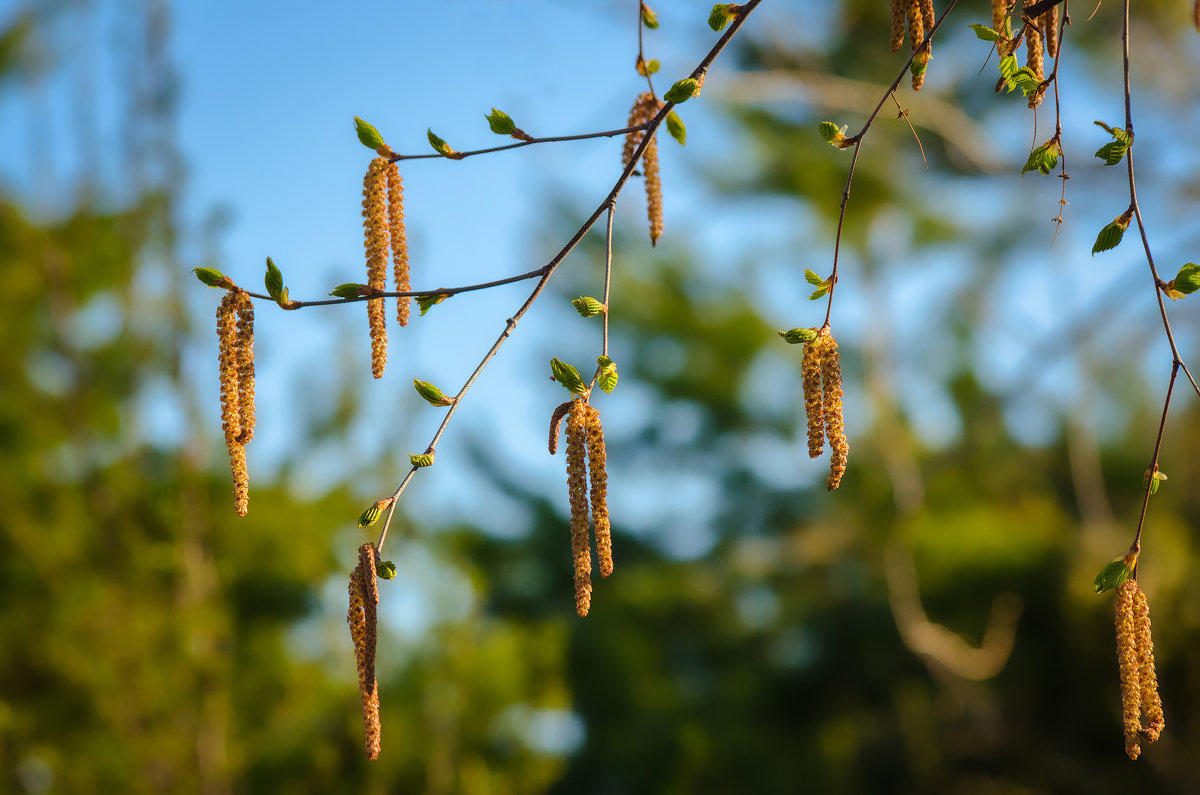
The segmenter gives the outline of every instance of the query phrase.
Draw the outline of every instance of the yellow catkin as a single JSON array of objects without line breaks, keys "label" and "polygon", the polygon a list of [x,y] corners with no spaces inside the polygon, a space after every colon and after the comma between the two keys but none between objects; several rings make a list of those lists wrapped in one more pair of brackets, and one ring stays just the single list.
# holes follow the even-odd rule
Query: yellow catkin
[{"label": "yellow catkin", "polygon": [[[394,162],[387,167],[387,184],[389,231],[395,287],[398,292],[411,291],[408,247],[405,227],[403,201],[403,182],[397,166]],[[411,298],[397,298],[397,319],[400,326],[406,326],[409,321]]]},{"label": "yellow catkin", "polygon": [[1134,581],[1133,602],[1134,620],[1139,664],[1140,706],[1143,722],[1142,735],[1146,741],[1152,743],[1158,740],[1165,723],[1158,687],[1148,604],[1148,599]]},{"label": "yellow catkin", "polygon": [[1200,33],[1200,0],[1195,0],[1193,7],[1193,21],[1195,29]]},{"label": "yellow catkin", "polygon": [[920,0],[920,4],[922,15],[923,26],[926,32],[931,31],[936,22],[936,15],[932,0]]},{"label": "yellow catkin", "polygon": [[548,442],[548,450],[551,455],[556,455],[559,443],[562,420],[572,406],[572,401],[568,401],[561,404],[554,409],[550,422]]},{"label": "yellow catkin", "polygon": [[[364,177],[362,210],[368,286],[378,290],[386,290],[386,269],[389,252],[389,226],[387,208],[387,172],[389,164],[386,158],[379,157],[372,160]],[[384,299],[368,299],[367,304],[372,350],[372,373],[375,378],[382,378],[386,364],[387,346]]]},{"label": "yellow catkin", "polygon": [[217,311],[217,332],[219,343],[219,369],[222,422],[226,445],[230,459],[234,490],[235,510],[240,517],[248,513],[248,474],[244,444],[242,440],[242,417],[239,382],[238,306],[241,299],[238,291],[229,291],[222,299]]},{"label": "yellow catkin", "polygon": [[364,724],[364,749],[368,759],[376,759],[380,751],[380,730],[378,684],[375,675],[375,662],[377,639],[377,613],[378,595],[375,564],[375,547],[369,543],[359,547],[359,563],[351,574],[348,587],[349,599],[347,618],[355,651],[361,695]]},{"label": "yellow catkin", "polygon": [[643,161],[650,238],[653,247],[662,235],[664,227],[663,218],[662,189],[658,158],[656,134],[650,140],[644,152]]},{"label": "yellow catkin", "polygon": [[[642,124],[650,120],[657,113],[658,107],[654,96],[649,92],[644,92],[636,98],[630,112],[626,126],[631,127]],[[636,130],[626,134],[622,155],[622,166],[627,167],[645,135],[645,130]]]},{"label": "yellow catkin", "polygon": [[1137,643],[1137,636],[1134,603],[1134,591],[1138,590],[1135,580],[1126,580],[1117,587],[1115,602],[1115,618],[1117,650],[1121,686],[1122,706],[1122,719],[1126,752],[1130,759],[1136,759],[1140,753],[1139,734],[1141,727],[1140,719],[1141,703],[1141,674]]},{"label": "yellow catkin", "polygon": [[823,338],[818,338],[804,345],[802,364],[803,390],[807,420],[808,440],[808,451],[811,459],[821,456],[824,444],[824,429],[823,400],[821,386],[821,353]]},{"label": "yellow catkin", "polygon": [[890,0],[890,14],[891,18],[890,37],[890,47],[892,52],[898,52],[903,45],[905,32],[905,14],[906,0]]},{"label": "yellow catkin", "polygon": [[837,489],[845,472],[849,449],[844,429],[843,408],[843,394],[838,345],[831,335],[824,338],[821,354],[822,398],[823,411],[825,422],[825,432],[831,449],[830,472],[827,483],[828,491]]},{"label": "yellow catkin", "polygon": [[589,404],[587,408],[587,450],[590,481],[590,506],[595,535],[597,556],[601,577],[607,577],[612,574],[613,568],[611,526],[607,506],[607,488],[606,449],[599,412]]},{"label": "yellow catkin", "polygon": [[[914,66],[927,63],[931,56],[931,45],[920,46],[926,34],[922,4],[928,0],[909,0],[906,10],[911,49],[916,52],[913,61]],[[912,80],[913,89],[919,91],[924,81],[924,71],[913,73]]]},{"label": "yellow catkin", "polygon": [[[1027,54],[1026,65],[1033,73],[1036,79],[1040,82],[1045,80],[1043,51],[1044,45],[1041,31],[1035,23],[1027,26],[1025,35]],[[1044,92],[1039,90],[1028,98],[1028,107],[1032,109],[1039,106],[1044,96]]]},{"label": "yellow catkin", "polygon": [[1043,28],[1046,50],[1047,54],[1053,58],[1058,58],[1059,40],[1059,10],[1057,4],[1039,17]]},{"label": "yellow catkin", "polygon": [[576,610],[579,616],[585,616],[589,613],[592,589],[591,580],[591,558],[589,541],[588,500],[588,488],[586,466],[587,424],[587,406],[581,400],[573,400],[567,415],[567,466],[569,497],[571,513],[570,529],[571,533]]},{"label": "yellow catkin", "polygon": [[237,309],[237,350],[240,433],[239,439],[243,445],[248,444],[253,438],[256,420],[254,350],[254,311],[252,299],[246,293],[240,293]]}]

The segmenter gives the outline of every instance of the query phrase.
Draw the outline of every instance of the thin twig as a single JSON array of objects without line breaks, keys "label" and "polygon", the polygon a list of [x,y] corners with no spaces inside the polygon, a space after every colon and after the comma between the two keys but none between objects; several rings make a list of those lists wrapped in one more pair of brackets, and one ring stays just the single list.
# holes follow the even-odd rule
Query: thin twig
[{"label": "thin twig", "polygon": [[[517,324],[541,294],[559,266],[574,249],[606,211],[610,212],[620,192],[631,176],[655,133],[675,104],[668,101],[644,126],[646,133],[609,193],[571,238],[542,270],[542,275],[532,291],[517,311],[506,322],[504,329],[459,390],[427,448],[427,452],[432,453],[470,388],[515,328]],[[725,47],[761,0],[749,0],[729,25],[724,33],[692,73],[693,78],[704,72]],[[405,476],[392,495],[392,502],[376,546],[381,552],[393,518],[397,501],[419,468],[414,466]]]},{"label": "thin twig", "polygon": [[421,159],[437,159],[460,160],[473,156],[498,152],[539,144],[582,140],[623,135],[645,128],[643,124],[629,127],[599,132],[563,136],[543,137],[534,137],[510,144],[476,150],[456,152],[449,155],[437,153],[407,155],[403,154],[398,154],[388,158],[392,162]]},{"label": "thin twig", "polygon": [[950,0],[946,8],[927,33],[920,45],[913,48],[907,60],[858,133],[852,138],[854,150],[842,195],[836,232],[832,271],[829,280],[830,286],[828,292],[827,309],[823,326],[829,326],[833,295],[836,287],[840,245],[846,210],[856,165],[863,139],[889,97],[899,86],[917,54],[923,50],[931,41],[934,35],[957,4],[958,0]]},{"label": "thin twig", "polygon": [[639,0],[638,7],[638,18],[637,22],[638,38],[638,59],[637,63],[642,65],[650,92],[653,98],[657,98],[650,71],[646,66],[646,61],[644,57],[643,34],[645,25],[643,23],[643,13],[645,9],[645,4]]},{"label": "thin twig", "polygon": [[898,118],[903,119],[909,127],[918,145],[925,169],[928,171],[928,164],[921,140],[909,118],[909,112],[902,107],[896,97],[894,91],[890,95],[896,105],[898,112]]},{"label": "thin twig", "polygon": [[[539,277],[544,273],[545,267],[524,273],[483,283],[462,286],[421,291],[378,291],[367,295],[328,299],[303,301],[293,300],[285,308],[291,310],[317,306],[335,305],[366,301],[378,298],[405,297],[430,297],[439,295],[448,296],[469,292],[482,290]],[[249,297],[275,302],[272,298],[268,295],[243,290]]]},{"label": "thin twig", "polygon": [[1055,241],[1063,223],[1063,210],[1068,204],[1065,198],[1066,186],[1069,176],[1066,169],[1064,152],[1061,145],[1062,134],[1060,96],[1058,75],[1064,43],[1065,28],[1068,17],[1068,8],[1066,0],[1063,0],[1062,12],[1059,16],[1059,28],[1057,40],[1058,44],[1054,55],[1055,63],[1049,79],[1053,85],[1056,119],[1054,140],[1059,141],[1059,158],[1060,172],[1059,177],[1062,182],[1062,192],[1059,202],[1060,206],[1058,214],[1052,221],[1057,222],[1052,242]]}]

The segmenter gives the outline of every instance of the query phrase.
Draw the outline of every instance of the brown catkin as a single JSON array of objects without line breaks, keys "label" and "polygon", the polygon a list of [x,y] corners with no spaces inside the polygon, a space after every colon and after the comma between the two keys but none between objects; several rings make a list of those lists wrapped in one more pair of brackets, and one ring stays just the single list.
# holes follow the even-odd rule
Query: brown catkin
[{"label": "brown catkin", "polygon": [[375,675],[375,662],[377,638],[377,613],[378,595],[375,564],[375,547],[369,543],[359,547],[359,563],[351,574],[348,587],[349,603],[347,618],[355,651],[362,702],[365,753],[368,759],[376,759],[380,751],[380,730],[378,684]]},{"label": "brown catkin", "polygon": [[[364,177],[362,209],[368,287],[379,290],[386,290],[386,268],[389,251],[389,228],[387,208],[388,190],[387,172],[389,164],[386,158],[378,157],[372,160]],[[372,350],[372,373],[375,378],[382,378],[386,364],[387,346],[384,299],[368,299],[367,304]]]},{"label": "brown catkin", "polygon": [[808,453],[812,459],[821,456],[824,444],[824,427],[823,400],[821,386],[821,357],[823,338],[819,337],[804,346],[802,361],[803,390],[807,420],[808,436]]},{"label": "brown catkin", "polygon": [[1058,58],[1059,40],[1059,10],[1057,4],[1039,17],[1043,27],[1046,50],[1047,54],[1053,58]]},{"label": "brown catkin", "polygon": [[936,15],[932,0],[920,0],[920,4],[922,15],[924,28],[926,32],[931,31],[936,22]]},{"label": "brown catkin", "polygon": [[554,409],[550,422],[548,442],[548,450],[551,455],[556,455],[560,437],[560,431],[563,418],[571,407],[573,401],[568,401],[561,404]]},{"label": "brown catkin", "polygon": [[238,308],[241,298],[241,293],[230,290],[222,299],[217,311],[217,332],[219,343],[219,368],[222,423],[227,450],[230,458],[236,513],[243,517],[248,511],[248,474],[242,430],[241,394],[239,384]]},{"label": "brown catkin", "polygon": [[1008,14],[1010,0],[992,0],[991,4],[992,16],[992,29],[1004,36],[1004,32],[1005,20]]},{"label": "brown catkin", "polygon": [[590,481],[590,506],[595,535],[597,556],[601,577],[608,577],[613,571],[611,527],[607,505],[606,449],[601,422],[598,410],[589,405],[587,409],[587,444],[588,466]]},{"label": "brown catkin", "polygon": [[890,0],[890,12],[891,18],[890,37],[890,47],[892,52],[898,52],[903,45],[905,32],[905,14],[906,0]]},{"label": "brown catkin", "polygon": [[653,247],[662,235],[664,226],[663,219],[662,190],[658,158],[657,135],[651,137],[644,151],[643,162],[650,238]]},{"label": "brown catkin", "polygon": [[[652,93],[644,92],[637,97],[630,111],[626,126],[631,127],[643,124],[653,118],[659,108]],[[645,134],[645,130],[636,130],[626,134],[622,155],[622,168],[627,167]]]},{"label": "brown catkin", "polygon": [[[387,183],[389,234],[392,255],[395,289],[400,292],[411,291],[408,247],[405,227],[403,201],[403,182],[396,163],[392,162],[387,169]],[[406,326],[409,321],[411,298],[397,298],[397,319],[400,326]]]},{"label": "brown catkin", "polygon": [[573,400],[567,416],[567,471],[571,519],[570,526],[572,545],[576,610],[579,616],[585,616],[589,613],[592,587],[591,582],[591,557],[589,541],[588,502],[588,488],[586,466],[587,424],[587,406],[581,400]]},{"label": "brown catkin", "polygon": [[1193,7],[1193,21],[1195,29],[1200,33],[1200,0],[1195,0]]},{"label": "brown catkin", "polygon": [[240,433],[239,439],[243,445],[248,444],[253,438],[256,417],[255,396],[254,341],[254,311],[252,299],[246,293],[240,293],[237,309],[237,350]]},{"label": "brown catkin", "polygon": [[1142,734],[1146,741],[1152,743],[1158,739],[1165,725],[1160,695],[1159,696],[1148,604],[1148,600],[1143,592],[1134,581],[1133,602],[1134,621],[1139,664],[1140,708],[1144,724]]},{"label": "brown catkin", "polygon": [[825,336],[821,354],[822,400],[826,436],[831,449],[830,472],[827,483],[828,491],[837,489],[845,472],[849,449],[844,429],[843,408],[843,393],[838,346],[833,336]]},{"label": "brown catkin", "polygon": [[1115,618],[1117,649],[1121,685],[1122,713],[1126,753],[1132,759],[1136,759],[1141,752],[1139,741],[1141,701],[1141,672],[1137,644],[1137,634],[1134,605],[1134,593],[1138,588],[1134,580],[1127,579],[1117,587],[1115,602]]},{"label": "brown catkin", "polygon": [[[1027,54],[1026,65],[1033,73],[1036,79],[1040,82],[1045,80],[1043,51],[1044,45],[1041,31],[1036,24],[1026,25],[1025,35]],[[1044,91],[1039,90],[1028,98],[1028,107],[1032,109],[1039,106],[1044,96]]]},{"label": "brown catkin", "polygon": [[920,46],[926,34],[924,21],[925,17],[923,5],[930,0],[909,0],[906,9],[911,49],[916,52],[913,60],[912,88],[918,92],[924,84],[924,68],[931,56],[931,45]]}]

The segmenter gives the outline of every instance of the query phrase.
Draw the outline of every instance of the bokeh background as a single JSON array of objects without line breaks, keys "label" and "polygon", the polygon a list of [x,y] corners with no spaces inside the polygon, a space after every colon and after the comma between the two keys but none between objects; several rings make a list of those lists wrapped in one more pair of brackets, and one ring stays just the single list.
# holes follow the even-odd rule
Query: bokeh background
[{"label": "bokeh background", "polygon": [[[1055,238],[1060,180],[1019,172],[1029,148],[1053,134],[1053,110],[994,93],[995,60],[966,27],[989,12],[964,3],[947,23],[921,94],[898,93],[922,142],[886,107],[864,145],[849,211],[833,325],[843,350],[852,463],[839,493],[824,491],[825,462],[806,458],[797,352],[774,330],[821,323],[802,270],[827,273],[847,156],[820,142],[818,120],[859,125],[904,59],[888,52],[885,3],[766,0],[712,71],[701,99],[682,106],[688,146],[661,141],[667,237],[649,248],[640,183],[628,185],[617,212],[612,351],[622,382],[598,403],[608,432],[617,573],[597,585],[590,617],[574,617],[563,462],[544,453],[546,419],[564,394],[545,376],[551,355],[583,365],[599,352],[599,324],[576,316],[568,299],[600,292],[602,235],[586,238],[468,396],[429,469],[406,492],[387,550],[400,575],[381,587],[382,758],[364,761],[354,659],[343,617],[362,507],[390,492],[442,417],[411,392],[412,377],[457,389],[524,297],[528,283],[452,298],[393,335],[387,376],[371,380],[363,309],[258,310],[258,434],[250,447],[251,515],[235,518],[219,424],[212,292],[189,273],[204,264],[257,288],[267,254],[280,265],[293,297],[318,298],[338,283],[362,280],[359,192],[369,153],[354,140],[352,116],[368,118],[400,152],[425,153],[427,127],[461,150],[497,144],[481,117],[498,106],[534,135],[620,128],[636,93],[636,3],[626,0],[354,4],[9,0],[0,11],[0,792],[24,793],[1200,792],[1200,598],[1194,585],[1200,473],[1195,395],[1177,391],[1145,537],[1140,579],[1150,598],[1167,730],[1136,764],[1123,756],[1110,597],[1092,594],[1093,575],[1130,544],[1171,361],[1136,242],[1091,258],[1094,233],[1127,206],[1125,175],[1090,156],[1108,137],[1091,120],[1122,121],[1118,3],[1072,8],[1061,71],[1068,207]],[[415,286],[434,288],[497,278],[543,265],[601,200],[618,174],[620,141],[603,139],[404,166]],[[1198,119],[1200,44],[1184,0],[1138,3],[1133,28],[1135,118],[1142,207],[1163,273],[1200,257]],[[662,0],[646,54],[663,62],[659,90],[690,71],[714,40],[703,3]],[[1191,299],[1169,307],[1182,353],[1195,365],[1199,327]]]}]

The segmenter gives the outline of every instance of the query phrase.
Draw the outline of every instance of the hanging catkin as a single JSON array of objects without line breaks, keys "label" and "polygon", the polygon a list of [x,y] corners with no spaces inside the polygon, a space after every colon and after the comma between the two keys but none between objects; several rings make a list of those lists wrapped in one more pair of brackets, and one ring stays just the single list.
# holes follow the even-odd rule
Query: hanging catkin
[{"label": "hanging catkin", "polygon": [[[403,182],[396,163],[392,162],[388,166],[387,175],[388,212],[390,245],[392,254],[395,289],[399,292],[411,291],[408,247],[405,226],[403,200]],[[407,297],[397,298],[397,319],[400,326],[406,326],[409,320],[411,299]]]},{"label": "hanging catkin", "polygon": [[375,674],[375,663],[377,639],[377,614],[378,596],[374,545],[369,543],[359,547],[359,562],[351,574],[348,587],[349,599],[347,618],[355,651],[362,704],[364,727],[364,749],[368,759],[376,760],[380,751],[380,727],[378,685]]},{"label": "hanging catkin", "polygon": [[[386,269],[389,251],[388,192],[388,159],[378,156],[372,160],[364,177],[362,208],[368,287],[381,291],[386,289]],[[375,378],[382,378],[387,358],[387,338],[384,298],[373,298],[366,301],[368,314],[372,351],[372,373]]]}]

